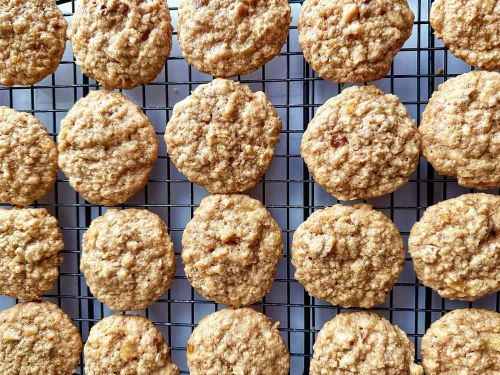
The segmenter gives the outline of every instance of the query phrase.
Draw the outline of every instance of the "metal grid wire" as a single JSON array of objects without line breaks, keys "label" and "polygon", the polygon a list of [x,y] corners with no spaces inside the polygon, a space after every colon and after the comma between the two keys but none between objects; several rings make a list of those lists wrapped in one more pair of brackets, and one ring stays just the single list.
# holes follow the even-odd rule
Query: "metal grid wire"
[{"label": "metal grid wire", "polygon": [[[262,181],[249,194],[263,201],[282,227],[286,254],[279,266],[273,290],[256,308],[280,323],[280,330],[289,347],[291,355],[291,374],[307,374],[316,335],[324,323],[340,312],[350,310],[335,307],[310,297],[293,277],[293,269],[290,262],[290,246],[294,230],[316,209],[335,204],[336,200],[314,184],[299,154],[301,136],[317,107],[346,87],[319,79],[305,62],[297,42],[296,22],[302,1],[290,0],[293,18],[288,41],[281,55],[256,72],[238,79],[250,85],[252,89],[265,91],[275,105],[283,121],[283,129],[273,165]],[[188,373],[185,356],[186,342],[192,330],[204,315],[224,307],[205,300],[192,289],[184,275],[179,255],[181,232],[206,191],[188,182],[172,165],[165,152],[163,133],[174,104],[185,97],[198,85],[212,79],[193,69],[182,59],[174,32],[174,47],[164,70],[153,83],[125,92],[129,97],[141,106],[156,128],[160,144],[160,155],[151,178],[144,190],[122,207],[143,207],[161,215],[169,225],[176,249],[178,268],[174,285],[160,300],[141,313],[149,317],[162,332],[171,347],[172,358],[180,367],[182,373]],[[79,270],[81,236],[95,217],[102,214],[105,208],[91,205],[72,190],[66,177],[60,172],[55,190],[35,205],[47,208],[58,217],[65,239],[64,260],[57,285],[45,298],[58,304],[71,316],[85,341],[91,326],[111,312],[91,295]],[[469,67],[448,53],[441,43],[433,37],[428,18],[431,1],[409,0],[415,15],[413,35],[397,56],[388,77],[374,83],[385,91],[397,94],[417,122],[433,90],[447,78],[468,71]],[[31,113],[44,122],[53,136],[57,136],[60,122],[74,102],[99,85],[83,75],[74,63],[69,44],[58,72],[34,86],[8,88],[0,87],[0,104]],[[373,309],[404,329],[416,347],[416,360],[420,363],[420,339],[428,326],[446,311],[460,307],[475,306],[500,311],[500,293],[469,303],[447,301],[419,283],[414,274],[411,259],[407,256],[404,272],[385,303]],[[471,191],[459,187],[454,180],[436,174],[422,159],[418,169],[406,185],[394,193],[368,202],[396,222],[406,243],[410,228],[430,204]],[[75,0],[56,1],[68,18],[75,10]],[[0,296],[0,308],[16,302]],[[177,6],[170,9],[176,27]],[[83,374],[83,364],[76,373]]]}]

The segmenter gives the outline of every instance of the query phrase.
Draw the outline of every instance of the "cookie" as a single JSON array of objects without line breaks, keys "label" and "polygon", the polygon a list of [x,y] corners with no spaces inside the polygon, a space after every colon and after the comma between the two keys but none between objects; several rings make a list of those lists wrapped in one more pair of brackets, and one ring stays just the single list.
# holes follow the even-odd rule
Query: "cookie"
[{"label": "cookie", "polygon": [[245,374],[278,375],[288,375],[290,364],[289,352],[278,330],[279,322],[273,324],[266,316],[250,308],[233,309],[227,308],[204,317],[192,333],[187,344],[187,362],[191,375],[222,375]]},{"label": "cookie", "polygon": [[0,374],[9,374],[37,375],[41,374],[62,375],[73,375],[79,362],[82,343],[78,330],[72,322],[69,316],[57,306],[49,302],[30,302],[19,304],[0,312]]},{"label": "cookie", "polygon": [[291,10],[287,0],[181,0],[179,4],[178,17],[178,35],[180,48],[185,59],[198,70],[216,77],[223,78],[246,74],[255,71],[279,54],[287,39],[291,17]]},{"label": "cookie", "polygon": [[0,209],[0,293],[15,298],[19,298],[27,301],[40,299],[43,294],[52,288],[59,275],[59,266],[62,262],[63,258],[60,252],[64,247],[62,234],[59,228],[57,219],[51,215],[43,208],[26,208],[22,209]]},{"label": "cookie", "polygon": [[496,375],[500,373],[500,314],[496,312],[472,308],[454,310],[446,314],[431,325],[422,338],[422,361],[426,375],[444,375],[467,374]]},{"label": "cookie", "polygon": [[465,187],[480,189],[500,188],[500,72],[473,71],[448,80],[439,86],[438,90],[434,92],[423,114],[419,130],[422,141],[422,151],[424,156],[439,174],[456,177],[459,184]]},{"label": "cookie", "polygon": [[452,54],[463,60],[468,64],[490,70],[500,69],[500,16],[497,2],[493,0],[469,0],[465,1],[457,0],[435,0],[432,4],[429,20],[436,36],[443,41]]},{"label": "cookie", "polygon": [[415,124],[405,108],[396,96],[384,93],[374,86],[349,87],[329,100],[317,110],[302,138],[301,154],[315,180],[328,192],[340,200],[368,199],[393,192],[408,181],[419,162],[420,138]]},{"label": "cookie", "polygon": [[294,233],[292,247],[292,263],[296,268],[295,277],[312,296],[343,307],[360,307],[369,308],[384,302],[402,270],[405,258],[403,243],[397,227],[386,216],[367,205],[362,204],[351,206],[338,205],[315,211]]},{"label": "cookie", "polygon": [[171,50],[172,42],[172,29],[170,13],[165,0],[82,0],[71,18],[68,34],[77,63],[85,74],[109,89],[128,89],[151,82],[161,71]]},{"label": "cookie", "polygon": [[70,185],[88,201],[97,205],[115,205],[123,203],[142,189],[147,182],[158,153],[158,141],[153,126],[138,106],[121,94],[102,91],[93,91],[77,102],[62,121],[58,139],[59,165],[69,179]]},{"label": "cookie", "polygon": [[92,327],[87,341],[84,348],[85,374],[90,375],[150,374],[173,375],[179,374],[179,369],[172,361],[169,355],[167,346],[162,335],[148,318],[136,315],[113,315],[105,318]]},{"label": "cookie", "polygon": [[0,201],[15,205],[24,206],[32,204],[36,200],[43,197],[55,184],[58,169],[57,160],[57,146],[42,123],[36,118],[30,114],[18,112],[12,109],[0,106]]},{"label": "cookie", "polygon": [[337,82],[365,82],[377,80],[383,78],[388,72],[395,56],[410,36],[412,31],[414,16],[406,0],[306,0],[302,6],[298,22],[298,31],[299,43],[303,51],[305,60],[320,77]]},{"label": "cookie", "polygon": [[187,224],[182,237],[182,257],[185,273],[192,286],[203,296],[218,303],[237,307],[254,303],[262,299],[270,290],[274,281],[278,261],[283,258],[283,243],[280,228],[261,202],[244,195],[211,195],[202,200],[191,221]]},{"label": "cookie", "polygon": [[0,83],[5,86],[22,85],[31,85],[38,82],[47,76],[55,72],[62,58],[66,45],[66,32],[67,24],[62,13],[57,6],[55,0],[32,0],[28,1],[16,0],[0,0]]},{"label": "cookie", "polygon": [[274,147],[278,143],[281,126],[281,120],[272,104],[263,92],[253,93],[247,85],[223,79],[216,79],[210,83],[199,86],[191,95],[174,106],[173,114],[167,126],[165,138],[169,155],[175,166],[193,182],[203,186],[212,193],[232,193],[244,191],[256,185],[271,163],[274,153]]},{"label": "cookie", "polygon": [[346,313],[339,314],[323,326],[316,339],[313,349],[314,351],[310,369],[310,375],[318,375],[322,374],[337,375],[362,374],[407,375],[423,375],[422,367],[414,363],[415,350],[414,346],[403,331],[385,319],[373,313],[361,311],[360,312]]},{"label": "cookie", "polygon": [[172,242],[166,225],[159,216],[146,210],[132,209],[108,209],[105,214],[93,220],[88,230],[84,233],[82,243],[82,256],[80,266],[91,292],[100,301],[106,304],[113,310],[118,311],[143,309],[154,302],[172,285],[176,268],[176,261]]},{"label": "cookie", "polygon": [[417,276],[424,284],[437,292],[441,297],[445,298],[472,301],[500,290],[500,196],[479,194],[468,194],[441,202],[426,209],[421,219],[413,226],[408,240],[409,250]]}]

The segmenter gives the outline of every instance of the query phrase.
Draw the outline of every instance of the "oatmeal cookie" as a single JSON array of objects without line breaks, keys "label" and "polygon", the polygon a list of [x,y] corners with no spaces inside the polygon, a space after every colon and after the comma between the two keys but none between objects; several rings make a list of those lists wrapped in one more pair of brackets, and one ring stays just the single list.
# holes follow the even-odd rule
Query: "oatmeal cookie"
[{"label": "oatmeal cookie", "polygon": [[414,16],[406,0],[306,0],[302,7],[298,22],[299,43],[303,51],[305,59],[322,78],[338,82],[365,82],[377,80],[384,77],[387,73],[395,56],[410,36],[412,31]]},{"label": "oatmeal cookie", "polygon": [[496,0],[435,0],[432,5],[429,19],[436,36],[443,41],[452,54],[463,60],[468,64],[490,70],[500,69],[500,3]]},{"label": "oatmeal cookie", "polygon": [[444,375],[467,374],[496,375],[500,374],[500,314],[496,312],[472,308],[454,310],[446,314],[431,325],[422,338],[422,360],[426,375]]},{"label": "oatmeal cookie", "polygon": [[229,77],[246,74],[255,71],[279,54],[287,39],[291,17],[291,10],[287,0],[181,0],[179,5],[178,35],[180,48],[185,59],[198,70],[216,77]]},{"label": "oatmeal cookie", "polygon": [[84,348],[85,368],[85,374],[90,375],[150,374],[173,375],[179,374],[179,369],[172,361],[169,355],[167,346],[160,331],[156,328],[150,320],[143,316],[133,315],[113,315],[103,319],[93,326]]},{"label": "oatmeal cookie", "polygon": [[0,106],[0,201],[14,205],[23,206],[32,204],[35,200],[43,197],[55,184],[58,169],[57,158],[57,146],[42,123],[36,118],[30,114],[18,112],[9,108]]},{"label": "oatmeal cookie", "polygon": [[205,316],[194,330],[187,344],[187,362],[191,375],[222,375],[245,374],[276,375],[284,375],[288,374],[290,363],[289,353],[283,339],[278,331],[279,322],[273,324],[265,315],[250,308],[233,309],[228,308]]},{"label": "oatmeal cookie", "polygon": [[9,374],[38,375],[42,374],[53,375],[73,375],[79,362],[82,343],[78,330],[67,315],[57,306],[49,302],[28,302],[18,304],[0,313],[0,374]]},{"label": "oatmeal cookie", "polygon": [[186,226],[182,240],[182,257],[185,273],[194,288],[206,298],[219,303],[237,307],[254,303],[263,298],[270,290],[274,281],[278,261],[283,257],[283,244],[280,228],[261,202],[244,195],[211,195],[202,200],[192,219]]},{"label": "oatmeal cookie", "polygon": [[161,71],[170,52],[172,44],[172,29],[170,13],[165,0],[82,0],[71,19],[68,34],[77,63],[85,74],[96,80],[105,87],[111,89],[128,89],[151,82]]},{"label": "oatmeal cookie", "polygon": [[415,124],[405,108],[396,96],[384,93],[374,86],[349,87],[340,94],[330,99],[318,109],[302,138],[301,154],[315,180],[327,191],[338,199],[345,200],[366,199],[390,193],[406,183],[419,162],[420,138]]},{"label": "oatmeal cookie", "polygon": [[66,45],[66,32],[67,24],[62,13],[57,6],[55,0],[0,0],[0,83],[6,86],[19,85],[30,85],[38,82],[47,76],[55,72],[62,58]]},{"label": "oatmeal cookie", "polygon": [[89,228],[83,235],[82,246],[83,250],[80,267],[86,278],[88,286],[97,299],[106,304],[113,310],[118,311],[143,309],[155,301],[172,285],[176,268],[176,260],[172,242],[166,225],[159,216],[146,210],[132,209],[109,209],[105,214],[93,220]]},{"label": "oatmeal cookie", "polygon": [[456,198],[447,200],[427,208],[419,222],[413,226],[408,241],[409,249],[417,277],[427,286],[438,292],[441,297],[452,299],[472,301],[491,293],[500,290],[500,196],[480,194],[466,194]]},{"label": "oatmeal cookie", "polygon": [[448,80],[439,86],[438,90],[434,92],[423,114],[419,130],[422,141],[422,152],[425,157],[439,174],[457,177],[459,184],[465,187],[480,189],[500,188],[500,72],[473,71]]},{"label": "oatmeal cookie", "polygon": [[15,298],[20,298],[27,301],[40,299],[43,294],[52,288],[59,274],[59,267],[63,258],[60,252],[64,247],[62,234],[59,228],[57,219],[49,214],[46,209],[42,208],[33,209],[29,208],[21,209],[0,209],[0,293]]},{"label": "oatmeal cookie", "polygon": [[367,374],[402,375],[423,375],[422,367],[414,363],[415,347],[403,331],[385,319],[373,313],[361,311],[350,313],[343,313],[336,316],[324,325],[317,337],[314,347],[313,358],[311,362],[310,375],[328,374],[333,375]]},{"label": "oatmeal cookie", "polygon": [[223,79],[217,79],[209,83],[198,87],[189,97],[175,105],[172,117],[167,126],[165,137],[168,152],[174,165],[192,181],[204,187],[212,193],[232,193],[244,191],[256,185],[271,163],[274,153],[274,147],[279,141],[279,135],[281,128],[281,121],[274,107],[263,92],[253,93],[247,85]]},{"label": "oatmeal cookie", "polygon": [[295,230],[292,246],[292,263],[296,268],[295,277],[312,296],[345,307],[355,306],[369,308],[381,303],[385,300],[402,270],[405,258],[403,243],[397,227],[383,214],[364,204],[345,206],[339,204],[315,212]]},{"label": "oatmeal cookie", "polygon": [[59,165],[67,176],[72,187],[91,203],[99,205],[115,205],[123,203],[142,189],[147,182],[158,153],[158,141],[153,126],[137,105],[121,94],[102,91],[93,91],[85,97],[79,100],[68,113],[61,123],[61,129],[58,140],[59,156]]}]

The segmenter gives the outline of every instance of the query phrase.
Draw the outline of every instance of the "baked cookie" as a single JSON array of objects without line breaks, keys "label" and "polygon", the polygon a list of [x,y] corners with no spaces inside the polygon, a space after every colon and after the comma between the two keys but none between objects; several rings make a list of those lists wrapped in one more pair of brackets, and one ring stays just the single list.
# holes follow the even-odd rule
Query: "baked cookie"
[{"label": "baked cookie", "polygon": [[172,29],[170,13],[165,0],[82,0],[71,18],[68,34],[76,61],[84,73],[107,88],[112,89],[128,89],[151,82],[161,71],[171,50],[172,42]]},{"label": "baked cookie", "polygon": [[403,243],[397,227],[383,214],[364,204],[345,206],[339,204],[315,212],[295,230],[292,246],[292,263],[296,268],[295,277],[312,296],[343,307],[354,306],[368,308],[384,302],[402,270],[405,258]]},{"label": "baked cookie", "polygon": [[159,216],[146,210],[132,209],[109,209],[105,214],[93,220],[88,230],[84,233],[82,243],[83,248],[80,268],[92,293],[100,301],[106,304],[113,310],[118,311],[143,309],[154,302],[172,285],[176,268],[176,260],[172,242],[166,225]]},{"label": "baked cookie", "polygon": [[409,250],[417,276],[426,286],[435,290],[441,297],[445,298],[472,301],[491,293],[500,290],[500,196],[484,194],[466,194],[456,198],[447,200],[427,208],[419,222],[413,226],[408,240]]},{"label": "baked cookie", "polygon": [[419,130],[422,141],[422,152],[425,157],[439,174],[457,177],[459,184],[465,187],[480,189],[500,188],[500,72],[473,71],[448,80],[439,86],[438,90],[434,92],[423,114]]},{"label": "baked cookie", "polygon": [[53,139],[49,135],[43,124],[36,118],[30,114],[18,112],[9,108],[0,106],[0,201],[21,206],[29,205],[37,199],[42,198],[55,184],[58,169],[57,160],[57,147]]},{"label": "baked cookie", "polygon": [[491,70],[500,69],[500,14],[498,2],[494,0],[435,0],[432,4],[429,20],[437,37],[442,40],[451,53],[471,65]]},{"label": "baked cookie", "polygon": [[38,375],[42,374],[61,375],[73,375],[79,362],[82,343],[78,330],[72,322],[69,316],[57,306],[49,302],[30,302],[19,304],[0,312],[0,374],[9,374]]},{"label": "baked cookie", "polygon": [[55,72],[62,58],[66,45],[66,32],[67,24],[63,15],[57,6],[55,0],[0,0],[0,83],[5,86],[20,85],[30,85],[40,81],[47,76]]},{"label": "baked cookie", "polygon": [[265,315],[250,308],[233,309],[229,308],[208,315],[201,320],[191,335],[187,344],[187,362],[191,375],[222,375],[245,374],[278,375],[284,375],[288,374],[290,363],[289,353],[286,345],[278,330],[279,322],[273,324]]},{"label": "baked cookie", "polygon": [[329,100],[317,110],[302,138],[301,154],[314,178],[324,189],[337,198],[343,200],[365,199],[384,195],[393,192],[408,181],[419,162],[420,138],[415,124],[405,108],[396,96],[384,93],[374,86],[349,87]]},{"label": "baked cookie", "polygon": [[500,374],[500,314],[496,312],[472,308],[454,310],[446,314],[431,325],[422,338],[422,360],[426,375],[444,375],[467,374],[496,375]]},{"label": "baked cookie", "polygon": [[216,79],[210,83],[199,86],[191,95],[174,106],[173,114],[167,126],[165,138],[169,155],[175,166],[193,182],[203,186],[212,193],[231,193],[244,191],[256,185],[271,163],[274,153],[274,147],[278,143],[281,126],[281,120],[272,104],[263,92],[253,93],[247,85],[224,79]]},{"label": "baked cookie", "polygon": [[63,259],[60,252],[64,247],[62,234],[59,228],[57,219],[49,214],[45,208],[32,209],[28,207],[23,209],[0,209],[0,293],[15,298],[19,298],[27,301],[40,299],[43,294],[52,288],[59,274],[59,266]]},{"label": "baked cookie", "polygon": [[270,290],[274,281],[278,261],[283,258],[283,244],[280,228],[261,202],[244,195],[210,195],[202,200],[191,221],[187,224],[182,237],[182,256],[185,274],[194,288],[207,299],[223,304],[237,307],[254,303],[262,299]]},{"label": "baked cookie", "polygon": [[287,0],[181,0],[179,4],[178,35],[180,48],[185,59],[199,71],[218,77],[229,77],[246,74],[255,71],[279,54],[287,39],[291,17],[291,10]]},{"label": "baked cookie", "polygon": [[420,375],[424,373],[422,367],[414,363],[415,350],[413,344],[402,330],[384,318],[369,312],[360,311],[356,312],[339,314],[325,324],[318,334],[313,348],[314,352],[310,368],[310,375],[321,375],[325,374],[334,375],[365,374],[406,375]]},{"label": "baked cookie", "polygon": [[91,328],[84,350],[85,374],[90,375],[150,374],[173,375],[179,374],[179,369],[172,361],[169,355],[169,350],[161,334],[149,319],[143,316],[133,315],[114,315],[104,318]]},{"label": "baked cookie", "polygon": [[142,189],[147,182],[158,153],[158,141],[153,126],[138,106],[121,94],[102,91],[93,91],[77,102],[62,121],[58,139],[59,165],[69,179],[70,185],[88,201],[97,205],[115,205],[123,203]]},{"label": "baked cookie", "polygon": [[410,36],[412,31],[414,16],[406,0],[307,0],[303,3],[298,22],[299,43],[303,51],[305,59],[316,73],[323,78],[337,82],[367,82],[383,78],[387,73],[395,56]]}]

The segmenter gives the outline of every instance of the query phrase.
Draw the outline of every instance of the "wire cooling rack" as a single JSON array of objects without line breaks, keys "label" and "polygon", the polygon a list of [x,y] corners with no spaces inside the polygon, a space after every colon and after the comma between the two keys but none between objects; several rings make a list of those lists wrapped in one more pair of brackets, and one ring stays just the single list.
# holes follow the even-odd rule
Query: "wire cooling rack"
[{"label": "wire cooling rack", "polygon": [[[249,194],[263,201],[282,227],[286,257],[280,262],[273,290],[255,308],[266,313],[273,321],[280,321],[280,330],[288,345],[291,355],[291,375],[307,374],[312,353],[312,347],[319,329],[335,315],[346,310],[332,306],[310,297],[293,277],[293,268],[290,262],[290,247],[294,230],[315,210],[338,202],[313,182],[300,156],[300,139],[316,108],[347,86],[324,81],[317,77],[305,62],[297,42],[297,21],[302,1],[290,0],[293,17],[288,41],[281,54],[257,72],[238,78],[256,90],[264,90],[275,105],[283,121],[283,128],[272,166],[262,181]],[[211,77],[197,72],[182,59],[174,32],[174,45],[164,71],[149,85],[126,91],[126,95],[141,106],[156,128],[160,146],[160,156],[148,185],[123,207],[142,207],[159,214],[168,223],[175,245],[178,266],[174,286],[157,302],[140,313],[149,317],[162,332],[171,349],[171,355],[183,373],[187,373],[185,346],[190,333],[204,315],[224,307],[205,300],[192,289],[184,275],[179,255],[182,231],[206,191],[188,182],[175,168],[166,156],[163,134],[174,104],[186,97],[197,85],[210,81]],[[64,260],[57,285],[45,298],[59,304],[72,318],[85,341],[92,324],[112,313],[92,296],[79,269],[81,236],[94,218],[103,213],[105,209],[85,202],[69,185],[67,178],[60,173],[54,190],[35,206],[47,207],[59,220],[65,239]],[[468,71],[470,67],[449,54],[440,42],[433,37],[428,18],[431,1],[411,0],[410,4],[415,14],[414,33],[396,57],[388,77],[373,83],[385,91],[398,95],[418,124],[432,91],[447,78]],[[69,44],[58,71],[34,86],[26,87],[0,88],[0,104],[34,114],[45,124],[53,136],[57,137],[61,120],[76,101],[98,87],[95,82],[84,76],[75,64]],[[417,281],[410,259],[407,255],[403,273],[385,303],[373,309],[401,327],[416,345],[416,360],[420,363],[420,340],[427,327],[446,311],[461,307],[474,306],[500,311],[500,292],[472,303],[444,300]],[[422,159],[418,169],[407,184],[393,194],[366,201],[390,217],[397,224],[406,243],[411,227],[429,205],[471,191],[459,187],[454,180],[439,176]],[[75,0],[57,1],[67,18],[74,12]],[[175,28],[177,22],[177,2],[168,0]],[[6,297],[0,297],[0,309],[17,302]],[[83,375],[83,363],[76,372]]]}]

